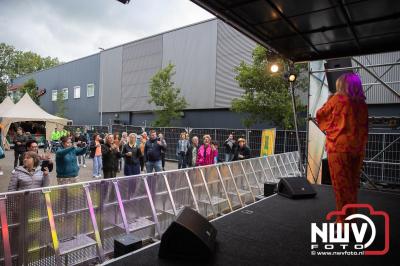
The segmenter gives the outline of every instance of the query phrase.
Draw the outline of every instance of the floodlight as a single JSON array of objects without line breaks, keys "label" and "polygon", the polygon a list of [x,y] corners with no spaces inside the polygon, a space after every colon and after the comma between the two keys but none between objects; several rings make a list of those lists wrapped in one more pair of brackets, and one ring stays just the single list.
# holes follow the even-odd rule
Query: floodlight
[{"label": "floodlight", "polygon": [[270,70],[272,73],[277,73],[279,70],[279,66],[275,63],[271,65]]}]

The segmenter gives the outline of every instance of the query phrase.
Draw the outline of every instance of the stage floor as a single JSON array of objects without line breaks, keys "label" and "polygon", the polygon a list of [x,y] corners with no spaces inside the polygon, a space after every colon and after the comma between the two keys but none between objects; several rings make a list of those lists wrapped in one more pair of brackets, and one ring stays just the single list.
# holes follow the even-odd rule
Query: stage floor
[{"label": "stage floor", "polygon": [[[130,265],[324,265],[399,265],[400,251],[399,233],[400,229],[400,194],[361,190],[359,194],[359,203],[367,203],[372,205],[374,209],[388,212],[390,219],[390,245],[389,252],[382,256],[311,255],[311,223],[318,223],[325,222],[325,215],[335,208],[333,191],[330,186],[315,186],[318,193],[316,197],[312,199],[292,200],[276,195],[264,199],[256,203],[220,218],[212,222],[218,231],[217,238],[218,245],[215,256],[210,260],[206,262],[180,261],[159,259],[158,254],[159,243],[104,264],[113,266]],[[377,231],[377,239],[383,239],[384,231],[383,223],[378,216],[376,225]]]}]

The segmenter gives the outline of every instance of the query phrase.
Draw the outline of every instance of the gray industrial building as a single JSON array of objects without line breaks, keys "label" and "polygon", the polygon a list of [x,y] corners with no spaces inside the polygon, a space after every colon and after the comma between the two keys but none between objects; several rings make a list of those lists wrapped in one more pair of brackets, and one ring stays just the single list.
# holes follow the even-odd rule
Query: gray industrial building
[{"label": "gray industrial building", "polygon": [[150,79],[156,72],[170,63],[174,64],[176,72],[174,79],[177,87],[181,88],[181,92],[188,102],[188,107],[185,111],[183,119],[176,124],[194,127],[241,127],[241,116],[229,111],[232,99],[240,96],[242,92],[234,78],[235,74],[233,70],[242,61],[251,62],[251,53],[256,44],[251,40],[221,21],[212,19],[152,36],[102,51],[96,54],[15,79],[13,84],[20,84],[33,77],[40,88],[46,88],[47,93],[41,97],[41,107],[51,113],[56,113],[56,103],[54,99],[54,93],[58,90],[63,90],[68,96],[65,102],[67,109],[67,117],[77,124],[100,124],[100,115],[102,111],[103,124],[119,122],[128,124],[141,125],[149,124],[154,118],[152,111],[155,107],[148,103],[149,99],[148,91]]},{"label": "gray industrial building", "polygon": [[[155,107],[148,103],[149,97],[148,91],[151,77],[160,69],[171,63],[176,66],[174,80],[189,104],[183,118],[175,126],[184,126],[210,128],[243,128],[241,115],[229,111],[232,99],[239,97],[242,91],[235,80],[234,68],[242,61],[250,63],[252,51],[256,43],[218,19],[212,19],[173,30],[104,50],[99,53],[15,79],[13,84],[21,84],[31,78],[35,79],[40,88],[45,88],[47,92],[41,99],[41,107],[52,114],[57,112],[55,97],[58,90],[65,93],[66,116],[78,125],[85,124],[99,125],[101,119],[103,124],[117,123],[141,126],[148,125],[154,118],[152,111]],[[361,71],[362,79],[368,85],[367,100],[370,105],[370,116],[399,118],[400,114],[400,99],[392,92],[386,90],[367,74]],[[400,52],[386,54],[357,57],[365,65],[400,61]],[[390,67],[374,68],[385,81],[399,81],[399,65]],[[390,85],[397,91],[400,83],[394,83]],[[269,127],[265,124],[255,126],[261,128]]]}]

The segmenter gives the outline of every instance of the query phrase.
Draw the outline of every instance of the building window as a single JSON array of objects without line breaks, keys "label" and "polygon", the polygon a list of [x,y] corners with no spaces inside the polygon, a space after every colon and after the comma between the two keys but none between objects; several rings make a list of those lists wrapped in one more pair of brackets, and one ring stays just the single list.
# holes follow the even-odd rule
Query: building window
[{"label": "building window", "polygon": [[58,91],[56,90],[52,90],[52,101],[57,101],[57,95]]},{"label": "building window", "polygon": [[87,97],[93,97],[94,95],[94,88],[95,90],[94,84],[87,84]]},{"label": "building window", "polygon": [[75,99],[80,98],[80,86],[75,86],[74,89],[74,97]]},{"label": "building window", "polygon": [[63,96],[63,100],[68,100],[68,88],[63,88],[62,90]]}]

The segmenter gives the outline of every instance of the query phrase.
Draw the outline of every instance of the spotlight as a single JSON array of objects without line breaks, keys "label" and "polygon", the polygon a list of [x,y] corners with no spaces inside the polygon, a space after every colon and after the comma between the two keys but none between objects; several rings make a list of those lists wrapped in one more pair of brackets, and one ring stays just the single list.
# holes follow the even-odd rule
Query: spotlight
[{"label": "spotlight", "polygon": [[279,66],[275,63],[271,65],[270,70],[272,73],[277,73],[279,69]]},{"label": "spotlight", "polygon": [[290,73],[288,77],[289,82],[294,82],[296,80],[297,76],[295,73]]}]

